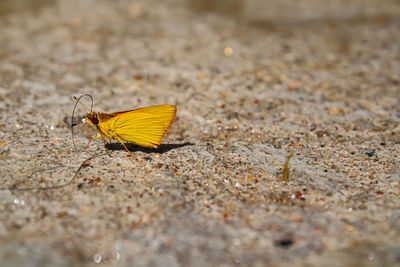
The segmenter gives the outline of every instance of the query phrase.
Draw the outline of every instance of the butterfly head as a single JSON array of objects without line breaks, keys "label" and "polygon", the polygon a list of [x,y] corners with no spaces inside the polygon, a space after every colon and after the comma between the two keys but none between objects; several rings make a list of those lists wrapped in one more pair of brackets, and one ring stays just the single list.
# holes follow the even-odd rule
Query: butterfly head
[{"label": "butterfly head", "polygon": [[90,112],[92,113],[87,113],[86,116],[86,121],[89,125],[93,126],[98,124],[99,123],[98,114],[95,112]]}]

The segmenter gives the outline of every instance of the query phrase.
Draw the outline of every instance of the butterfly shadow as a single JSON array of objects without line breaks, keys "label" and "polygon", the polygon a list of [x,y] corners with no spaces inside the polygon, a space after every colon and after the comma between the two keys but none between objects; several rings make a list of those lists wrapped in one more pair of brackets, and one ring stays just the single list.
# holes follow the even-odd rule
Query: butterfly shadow
[{"label": "butterfly shadow", "polygon": [[[146,153],[157,153],[162,154],[171,150],[195,144],[188,142],[185,143],[181,144],[160,144],[158,148],[153,148],[141,147],[141,146],[129,143],[125,143],[126,147],[133,153],[139,151]],[[112,150],[110,151],[121,150],[126,150],[121,143],[107,143],[106,145],[107,149]]]}]

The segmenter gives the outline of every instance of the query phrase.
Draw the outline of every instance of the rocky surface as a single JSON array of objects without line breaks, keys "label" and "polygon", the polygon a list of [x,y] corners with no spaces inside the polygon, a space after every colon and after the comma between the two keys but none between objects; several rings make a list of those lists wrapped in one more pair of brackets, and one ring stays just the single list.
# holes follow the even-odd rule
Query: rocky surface
[{"label": "rocky surface", "polygon": [[[250,266],[389,266],[400,265],[400,158],[400,57],[400,9],[397,1],[335,1],[329,6],[316,5],[312,0],[293,6],[284,1],[248,1],[225,6],[213,1],[205,1],[200,5],[193,1],[40,1],[26,7],[6,1],[0,6],[0,188],[0,266],[80,266],[84,265],[133,266],[152,265],[173,266],[237,265]],[[139,160],[131,159],[116,142],[108,146],[112,157],[105,155],[101,139],[94,139],[85,153],[73,150],[69,125],[74,102],[72,95],[92,94],[96,111],[111,112],[158,104],[175,104],[178,108],[177,118],[158,150],[129,146]],[[291,153],[288,182],[282,179],[283,165]]]}]

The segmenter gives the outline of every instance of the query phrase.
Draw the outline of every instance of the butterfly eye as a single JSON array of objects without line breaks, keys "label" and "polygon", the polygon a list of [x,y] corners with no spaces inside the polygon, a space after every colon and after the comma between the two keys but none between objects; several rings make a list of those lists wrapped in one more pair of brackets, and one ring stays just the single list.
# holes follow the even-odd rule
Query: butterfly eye
[{"label": "butterfly eye", "polygon": [[92,121],[94,125],[95,124],[98,124],[99,122],[97,118],[98,117],[93,117]]}]

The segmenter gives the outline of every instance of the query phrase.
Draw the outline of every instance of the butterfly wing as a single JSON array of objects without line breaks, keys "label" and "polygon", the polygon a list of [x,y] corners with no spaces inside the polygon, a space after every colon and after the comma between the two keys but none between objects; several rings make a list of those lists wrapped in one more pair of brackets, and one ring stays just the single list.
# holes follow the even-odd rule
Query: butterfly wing
[{"label": "butterfly wing", "polygon": [[176,115],[176,107],[169,105],[159,105],[157,106],[147,107],[124,112],[120,112],[109,114],[113,116],[109,121],[114,136],[117,136],[123,140],[129,142],[134,143],[141,146],[157,148],[161,142],[165,134],[169,129]]}]

